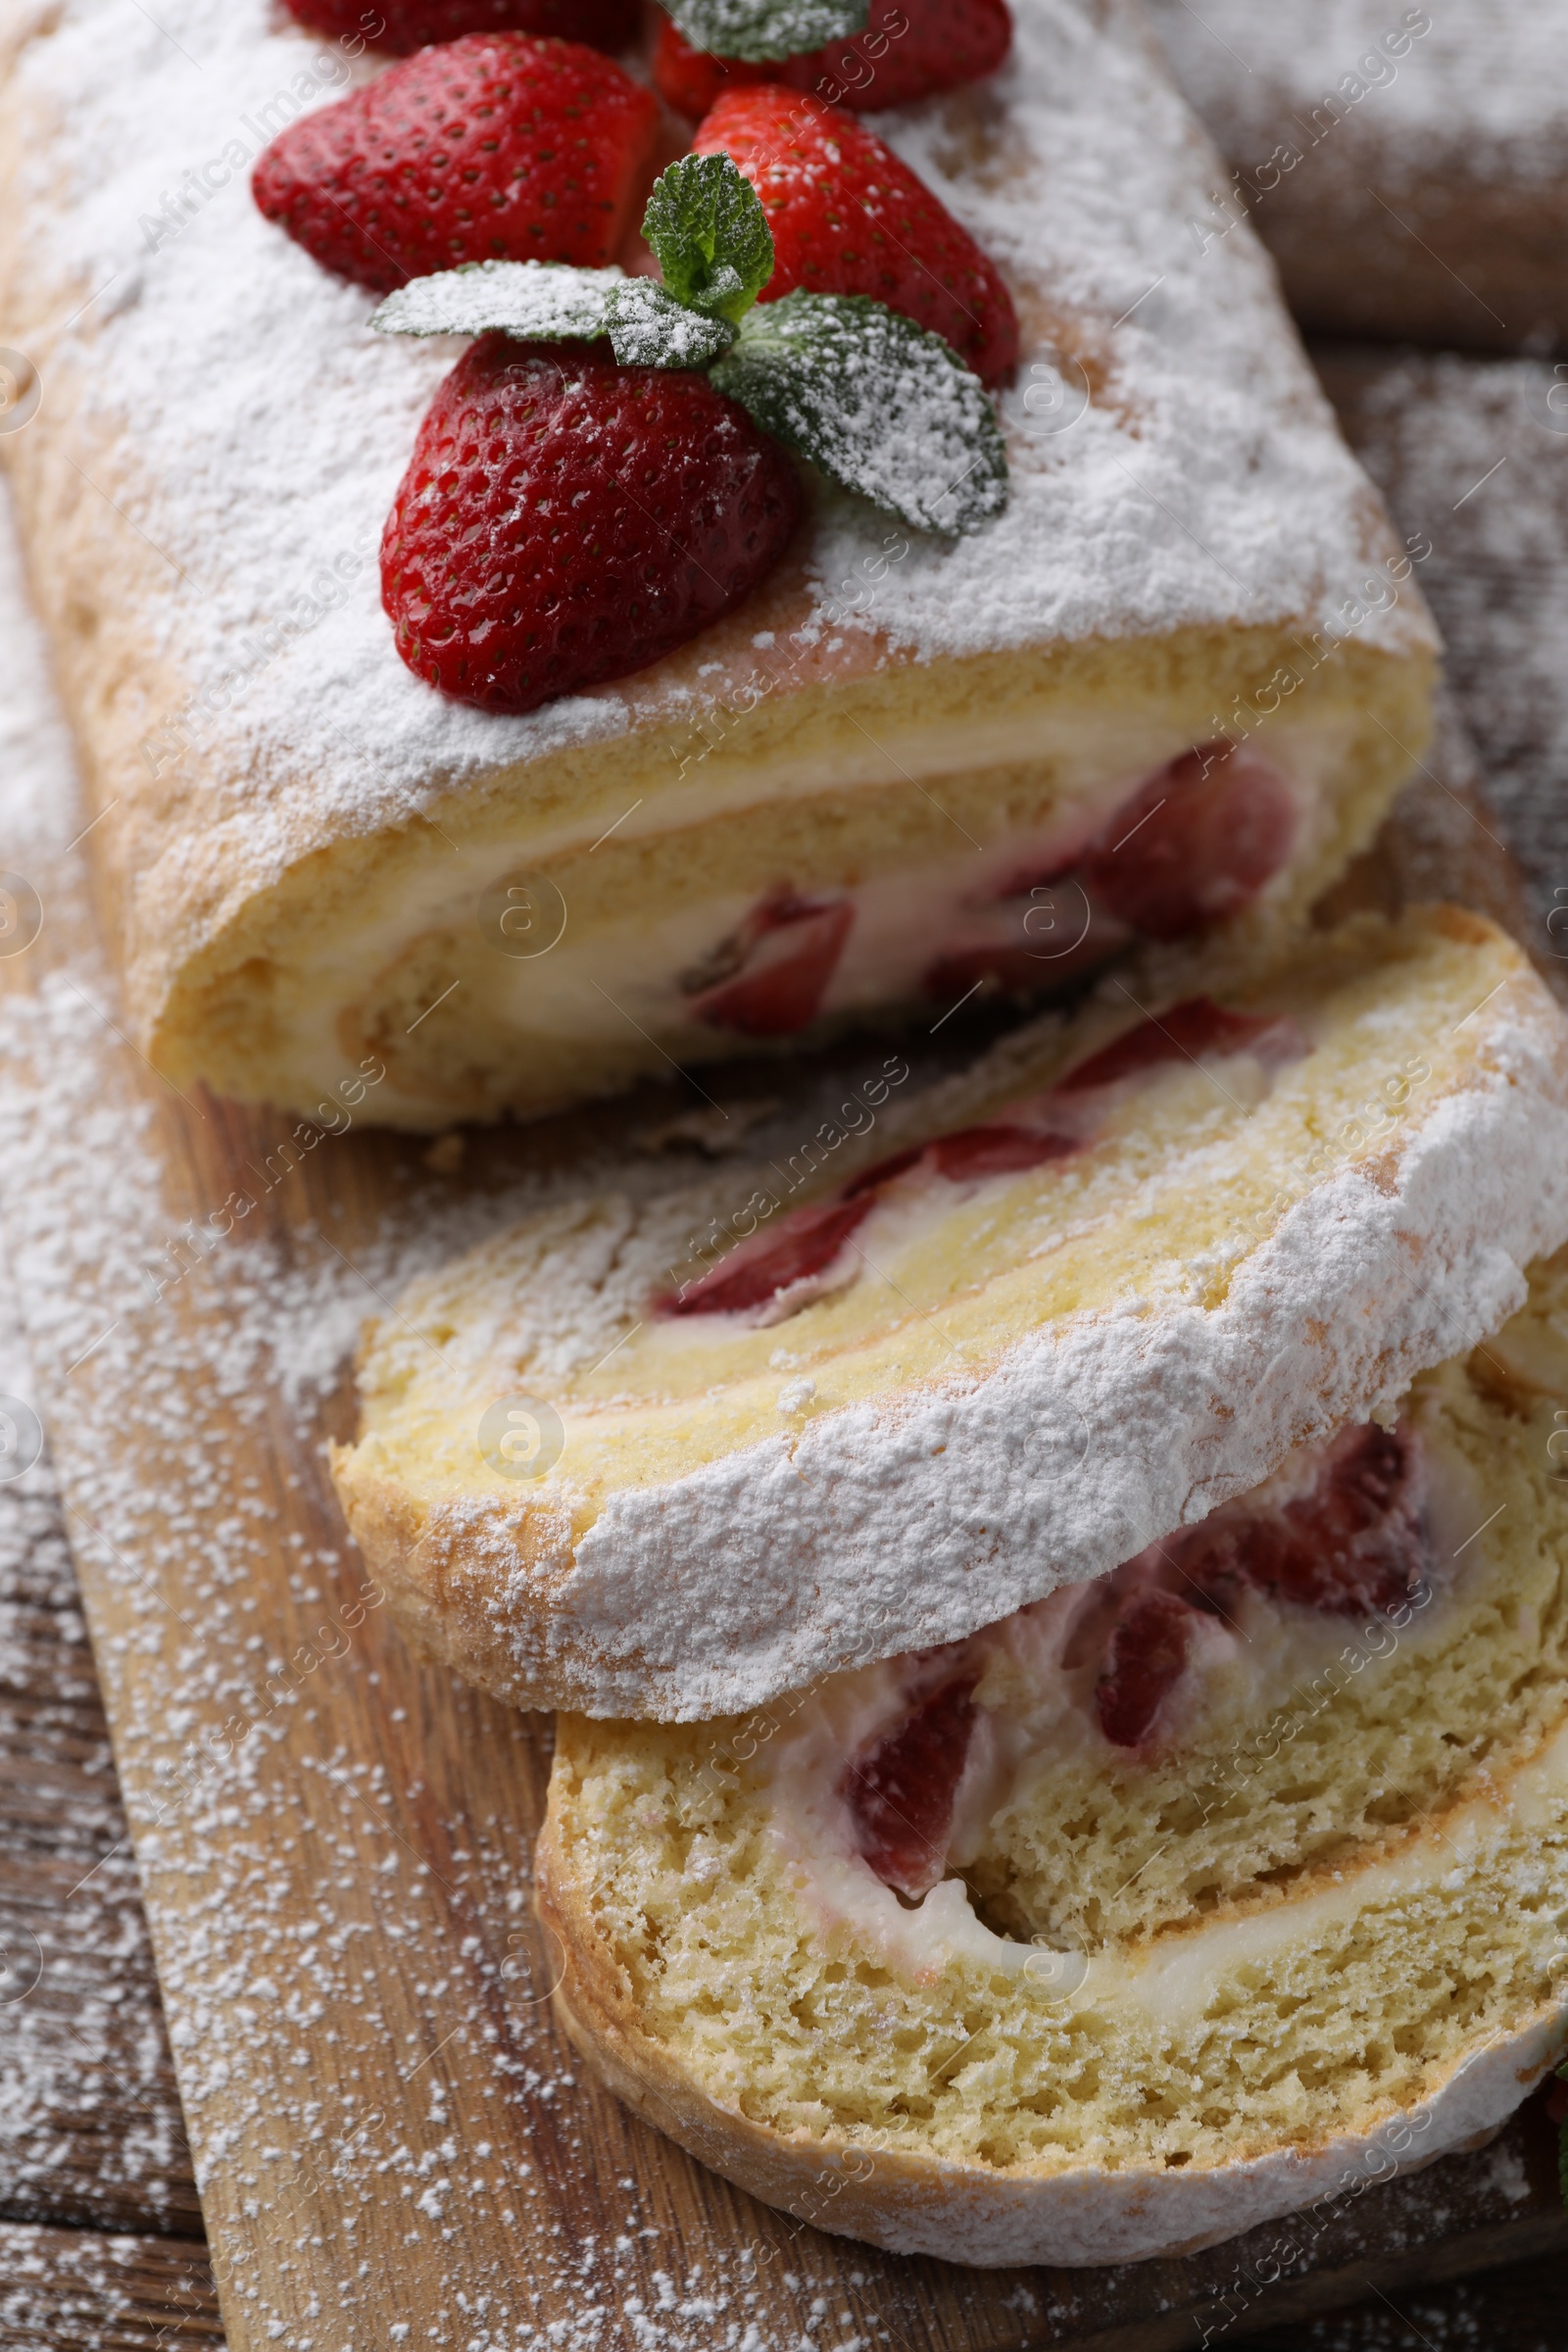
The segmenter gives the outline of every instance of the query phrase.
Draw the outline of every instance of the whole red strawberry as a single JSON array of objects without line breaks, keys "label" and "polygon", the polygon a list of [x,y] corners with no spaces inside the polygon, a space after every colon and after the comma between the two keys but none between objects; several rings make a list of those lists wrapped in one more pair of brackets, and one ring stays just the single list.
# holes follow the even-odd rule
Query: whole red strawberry
[{"label": "whole red strawberry", "polygon": [[767,63],[728,60],[692,46],[671,20],[662,20],[652,63],[652,77],[662,98],[677,112],[699,122],[726,90],[773,82],[784,83],[797,59]]},{"label": "whole red strawberry", "polygon": [[512,30],[536,35],[567,37],[604,51],[620,52],[634,43],[639,27],[638,0],[285,0],[295,20],[331,38],[368,40],[399,54],[482,31]]},{"label": "whole red strawberry", "polygon": [[696,120],[704,116],[724,90],[773,80],[859,113],[906,105],[991,74],[1002,64],[1010,46],[1012,26],[1006,0],[872,0],[866,28],[858,34],[770,65],[722,58],[692,46],[668,18],[662,21],[652,67],[656,84],[670,106]]},{"label": "whole red strawberry", "polygon": [[811,293],[870,296],[943,337],[982,381],[994,381],[1016,365],[1019,332],[1011,298],[994,264],[923,182],[882,141],[843,111],[774,83],[726,92],[701,123],[693,143],[698,154],[728,153],[756,189],[773,236],[776,268],[758,300],[767,304],[801,287]]},{"label": "whole red strawberry", "polygon": [[801,483],[787,455],[695,370],[617,366],[593,345],[524,345],[493,332],[473,344],[431,402],[388,519],[381,546],[382,597],[405,663],[443,693],[490,711],[523,713],[548,700],[637,671],[671,652],[744,601],[781,556],[803,509]]},{"label": "whole red strawberry", "polygon": [[475,35],[418,52],[360,90],[288,127],[263,154],[252,176],[257,205],[325,267],[380,292],[462,263],[497,259],[604,265],[619,245],[646,178],[658,127],[658,102],[612,62],[581,44],[501,33]]}]

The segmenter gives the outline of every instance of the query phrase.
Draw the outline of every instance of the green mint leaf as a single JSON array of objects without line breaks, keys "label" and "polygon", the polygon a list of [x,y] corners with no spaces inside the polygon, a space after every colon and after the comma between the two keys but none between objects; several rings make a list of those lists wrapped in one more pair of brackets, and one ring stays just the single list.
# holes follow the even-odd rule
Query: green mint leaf
[{"label": "green mint leaf", "polygon": [[757,422],[846,489],[863,495],[912,527],[954,534],[976,531],[1003,510],[1008,494],[1005,452],[995,413],[983,387],[943,339],[867,297],[822,296],[799,291],[748,314],[735,344],[710,368],[713,385],[745,406]]},{"label": "green mint leaf", "polygon": [[610,299],[623,278],[618,268],[593,269],[532,262],[486,261],[414,279],[385,299],[368,320],[377,332],[420,336],[451,333],[473,335],[500,328],[523,340],[594,339],[607,332]]},{"label": "green mint leaf", "polygon": [[724,318],[711,318],[679,302],[666,288],[649,277],[628,277],[612,289],[608,307],[609,332],[614,356],[619,364],[678,368],[699,368],[730,346],[738,330]]},{"label": "green mint leaf", "polygon": [[643,221],[643,233],[661,266],[664,283],[673,298],[697,311],[738,322],[774,271],[774,247],[766,217],[753,186],[728,155],[681,157],[662,173],[653,188]]},{"label": "green mint leaf", "polygon": [[868,20],[868,0],[663,0],[668,12],[689,44],[719,56],[755,62],[771,62],[819,48],[827,42],[864,30]]}]

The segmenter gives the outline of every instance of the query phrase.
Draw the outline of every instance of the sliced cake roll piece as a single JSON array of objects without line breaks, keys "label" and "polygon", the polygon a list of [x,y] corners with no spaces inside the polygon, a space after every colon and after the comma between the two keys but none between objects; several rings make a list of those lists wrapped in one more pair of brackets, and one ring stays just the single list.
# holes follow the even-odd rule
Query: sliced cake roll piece
[{"label": "sliced cake roll piece", "polygon": [[1568,1253],[1533,1269],[1527,1305],[1496,1337],[1416,1380],[1397,1413],[1292,1453],[1265,1484],[1088,1584],[1061,1591],[961,1642],[847,1672],[743,1718],[684,1727],[563,1719],[536,1879],[567,2027],[608,2082],[643,2114],[743,2186],[821,2228],[960,2262],[1092,2264],[1186,2252],[1282,2214],[1281,2264],[1373,2182],[1489,2134],[1562,2051],[1568,2013]]},{"label": "sliced cake roll piece", "polygon": [[[1201,252],[1189,229],[1218,165],[1129,0],[1020,0],[1011,53],[991,77],[877,121],[877,133],[976,245],[1016,313],[1023,356],[995,393],[1009,471],[1005,508],[969,536],[909,528],[810,475],[800,528],[768,578],[698,636],[641,670],[511,715],[468,706],[404,666],[383,603],[382,527],[459,344],[368,333],[373,293],[332,272],[256,208],[245,181],[262,141],[371,72],[252,0],[180,0],[170,34],[105,0],[66,0],[20,42],[9,72],[14,237],[0,256],[0,338],[20,354],[19,424],[0,437],[63,686],[88,758],[104,904],[123,952],[136,1041],[173,1081],[313,1112],[361,1065],[379,1070],[372,1114],[414,1128],[554,1105],[901,1006],[937,1015],[975,990],[1047,991],[1131,945],[1298,916],[1368,840],[1426,737],[1436,643],[1418,589],[1425,540],[1402,544],[1341,438],[1248,228]],[[641,572],[615,587],[580,519],[552,539],[606,628],[644,594]],[[497,500],[453,512],[452,560],[506,524]],[[453,428],[451,482],[483,476],[482,433]],[[713,518],[675,500],[657,520],[680,549]],[[463,587],[515,628],[506,569]],[[476,403],[506,360],[487,344],[463,379]],[[398,571],[399,625],[415,631],[429,599]]]},{"label": "sliced cake roll piece", "polygon": [[898,1060],[795,1148],[674,1193],[583,1188],[412,1287],[369,1335],[361,1364],[362,1435],[334,1465],[350,1525],[417,1642],[516,1702],[676,1719],[729,1712],[860,1657],[948,1642],[1063,1585],[1095,1577],[1256,1483],[1293,1447],[1394,1404],[1416,1372],[1485,1335],[1523,1296],[1522,1266],[1568,1236],[1568,1026],[1516,946],[1477,916],[1437,908],[1393,924],[1365,915],[1214,999],[1137,998],[1119,981],[1070,1024],[1047,1016],[959,1078],[901,1104]]},{"label": "sliced cake roll piece", "polygon": [[[1303,324],[1325,332],[1479,349],[1550,351],[1568,332],[1568,104],[1559,68],[1568,24],[1565,0],[1494,0],[1484,9],[1387,8],[1378,0],[1222,0],[1199,13],[1180,0],[1152,0],[1152,14],[1184,87],[1227,158],[1189,232],[1204,247],[1249,217],[1278,261],[1288,300]],[[1540,423],[1554,428],[1549,383],[1542,394]]]}]

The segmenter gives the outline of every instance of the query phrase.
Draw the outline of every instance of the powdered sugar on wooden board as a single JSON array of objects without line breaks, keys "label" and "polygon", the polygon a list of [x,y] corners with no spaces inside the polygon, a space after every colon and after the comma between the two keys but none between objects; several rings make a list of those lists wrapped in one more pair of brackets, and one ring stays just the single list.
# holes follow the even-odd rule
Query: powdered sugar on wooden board
[{"label": "powdered sugar on wooden board", "polygon": [[[319,1405],[373,1291],[327,1248],[318,1268],[289,1264],[272,1238],[182,1250],[156,1154],[157,1105],[133,1100],[131,1051],[106,1040],[103,971],[75,956],[33,998],[7,1002],[8,1092],[0,1135],[0,1196],[62,1463],[160,1956],[172,2036],[234,2348],[250,2342],[381,2352],[413,2309],[441,2315],[414,2340],[443,2346],[591,2345],[627,2333],[669,2348],[773,2343],[753,2258],[741,2244],[707,2266],[668,2248],[666,2311],[648,2296],[644,2215],[624,2143],[602,2232],[582,2237],[562,2221],[557,2195],[584,2123],[565,2112],[576,2080],[547,2025],[542,1952],[526,1929],[530,1816],[505,1750],[527,1750],[537,1782],[539,1725],[468,1706],[481,1771],[417,1831],[422,1773],[401,1788],[352,1743],[334,1710],[407,1670],[400,1651],[374,1663],[378,1601],[333,1543],[279,1542],[278,1525],[316,1451]],[[79,819],[56,728],[13,708],[4,783],[7,851],[40,874]],[[10,564],[0,583],[7,642],[33,652]],[[528,2125],[559,2114],[541,2169]],[[362,2252],[377,2242],[368,2208],[380,2219],[382,2258],[368,2286]],[[330,2081],[311,2051],[318,2034],[341,2058]],[[389,2247],[417,2280],[390,2291]],[[396,2103],[372,2094],[381,2076],[407,2086]],[[300,2288],[279,2304],[278,2276]]]},{"label": "powdered sugar on wooden board", "polygon": [[[216,774],[238,776],[229,810],[275,862],[303,841],[391,822],[449,785],[561,745],[607,739],[647,715],[677,713],[697,690],[662,669],[513,720],[446,703],[403,669],[378,603],[375,547],[421,413],[457,348],[394,343],[365,331],[373,298],[329,276],[255,211],[245,174],[263,135],[302,103],[327,103],[349,76],[343,57],[267,16],[262,0],[170,0],[154,20],[114,0],[66,0],[17,67],[38,143],[24,185],[33,207],[13,338],[37,353],[47,378],[86,383],[80,415],[38,418],[89,471],[108,466],[123,515],[166,559],[144,641],[207,706],[200,718]],[[1013,466],[1012,504],[992,528],[956,545],[919,537],[896,567],[884,564],[885,520],[851,501],[823,500],[810,562],[818,582],[837,584],[862,562],[879,567],[872,626],[925,659],[1051,639],[1292,616],[1335,634],[1368,568],[1367,496],[1278,312],[1265,261],[1245,234],[1201,254],[1185,223],[1213,173],[1207,145],[1144,52],[1138,21],[1120,1],[1022,0],[1015,56],[994,84],[880,125],[1052,320],[1002,404]],[[1365,642],[1404,643],[1420,618],[1406,599],[1356,624]]]},{"label": "powdered sugar on wooden board", "polygon": [[[95,2229],[193,2228],[194,2194],[136,1882],[66,1537],[64,1513],[46,1454],[22,1469],[37,1439],[19,1407],[36,1402],[8,1278],[0,1265],[0,1411],[25,1442],[0,1461],[0,2209],[15,2216],[76,2220]],[[8,2315],[0,2289],[0,2333]]]},{"label": "powdered sugar on wooden board", "polygon": [[[414,1853],[408,1841],[419,1782],[398,1787],[334,1727],[343,1673],[380,1675],[368,1656],[375,1602],[334,1545],[293,1541],[292,1568],[277,1560],[278,1486],[296,1487],[322,1376],[334,1372],[369,1296],[349,1270],[291,1279],[267,1245],[198,1264],[182,1279],[204,1295],[177,1330],[141,1282],[166,1278],[170,1226],[154,1165],[105,1079],[96,1015],[69,985],[48,992],[26,1020],[40,1084],[10,1096],[0,1181],[38,1352],[50,1364],[83,1570],[114,1601],[99,1614],[101,1663],[119,1732],[140,1868],[160,1938],[164,1987],[203,2196],[253,2204],[262,2256],[311,2270],[311,2299],[332,2310],[333,2345],[381,2346],[388,2313],[379,2291],[360,2283],[356,2228],[368,2204],[394,2215],[402,2263],[421,2272],[421,2290],[450,2316],[417,2339],[451,2346],[526,2344],[547,2322],[564,2344],[590,2344],[638,2318],[642,2215],[633,2196],[617,2201],[624,2247],[573,2240],[526,2153],[528,2120],[573,2091],[528,1974],[544,1959],[526,1931],[528,1817],[508,1809],[497,1740],[533,1745],[538,1727],[492,1712],[469,1727],[504,1793],[499,1804],[444,1806]],[[738,2344],[759,2287],[682,2272],[650,2344]],[[254,2278],[256,2248],[214,2227],[220,2279],[242,2305],[261,2299],[254,2339],[312,2344]],[[120,1444],[104,1447],[71,1417],[72,1365],[98,1367],[79,1408],[89,1418],[113,1398]],[[315,1345],[293,1367],[302,1412],[280,1456],[273,1373],[304,1337]],[[403,2100],[355,2090],[389,2043]],[[329,2088],[310,2058],[326,2021],[345,2061]],[[483,1958],[451,1931],[452,1905],[482,1923]],[[322,2225],[314,2169],[340,2225],[317,2254]],[[571,2167],[576,2126],[566,2115],[551,2160]],[[412,2015],[397,1981],[414,1976],[419,1997]],[[307,1893],[296,1848],[311,1847]]]},{"label": "powdered sugar on wooden board", "polygon": [[1568,370],[1546,360],[1481,361],[1441,354],[1375,355],[1365,348],[1326,346],[1322,355],[1330,388],[1359,453],[1388,499],[1401,530],[1429,539],[1433,551],[1421,577],[1447,643],[1446,673],[1473,737],[1487,747],[1487,791],[1531,886],[1538,925],[1528,944],[1568,973]]},{"label": "powdered sugar on wooden board", "polygon": [[1262,165],[1278,138],[1302,135],[1291,121],[1337,97],[1341,109],[1370,107],[1364,126],[1381,137],[1390,155],[1407,154],[1412,174],[1432,169],[1432,140],[1462,144],[1470,168],[1485,168],[1475,143],[1485,142],[1495,170],[1525,181],[1535,172],[1560,176],[1568,144],[1568,95],[1561,67],[1568,36],[1568,8],[1562,0],[1439,0],[1426,7],[1405,7],[1400,0],[1206,0],[1197,9],[1181,0],[1150,0],[1150,10],[1189,97],[1238,162]]}]

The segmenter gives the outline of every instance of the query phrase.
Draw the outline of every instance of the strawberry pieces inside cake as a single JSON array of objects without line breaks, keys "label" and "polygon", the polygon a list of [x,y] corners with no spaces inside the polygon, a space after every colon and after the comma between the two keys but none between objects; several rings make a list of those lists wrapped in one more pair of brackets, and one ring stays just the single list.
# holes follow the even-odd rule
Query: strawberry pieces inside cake
[{"label": "strawberry pieces inside cake", "polygon": [[1116,803],[1091,839],[1071,851],[1003,874],[990,892],[953,909],[945,941],[925,965],[920,984],[928,999],[951,1002],[973,988],[1019,996],[1061,987],[1092,970],[1137,936],[1171,941],[1242,909],[1284,868],[1297,838],[1299,812],[1289,783],[1271,761],[1250,749],[1219,740],[1195,748],[1151,774]]},{"label": "strawberry pieces inside cake", "polygon": [[[1044,1735],[1070,1753],[1097,1740],[1130,1761],[1170,1753],[1203,1713],[1206,1682],[1268,1639],[1261,1611],[1293,1646],[1292,1623],[1382,1629],[1429,1601],[1439,1554],[1427,1517],[1427,1455],[1414,1429],[1371,1424],[1347,1428],[1326,1446],[1298,1449],[1265,1485],[1152,1545],[1097,1583],[1062,1591],[967,1640],[863,1671],[871,1728],[849,1756],[836,1786],[845,1838],[880,1881],[905,1898],[917,1898],[952,1871],[951,1844],[972,1842],[1030,1761],[1036,1739]],[[855,1718],[852,1676],[834,1703]]]},{"label": "strawberry pieces inside cake", "polygon": [[854,1820],[857,1848],[882,1882],[907,1897],[921,1896],[944,1876],[947,1843],[975,1714],[974,1696],[975,1673],[947,1678],[915,1703],[902,1723],[850,1762],[839,1791]]},{"label": "strawberry pieces inside cake", "polygon": [[790,1210],[777,1225],[750,1237],[693,1282],[654,1299],[650,1312],[661,1318],[747,1312],[774,1322],[854,1278],[863,1253],[853,1238],[875,1211],[922,1203],[936,1215],[961,1192],[1068,1158],[1095,1143],[1101,1118],[1126,1090],[1174,1065],[1199,1066],[1244,1054],[1257,1063],[1264,1078],[1310,1050],[1296,1023],[1288,1015],[1243,1013],[1198,997],[1145,1019],[1108,1046],[1074,1065],[1048,1092],[1014,1105],[1009,1113],[906,1147],[846,1179],[827,1200]]},{"label": "strawberry pieces inside cake", "polygon": [[803,898],[787,886],[764,895],[706,967],[682,982],[689,997],[689,1016],[708,1025],[754,1037],[794,1036],[805,1030],[817,1015],[855,918],[854,903],[846,898],[831,902]]},{"label": "strawberry pieces inside cake", "polygon": [[[1249,903],[1286,863],[1298,829],[1297,800],[1278,768],[1255,752],[1211,743],[1173,760],[1122,794],[1086,847],[1038,851],[1004,845],[985,858],[987,877],[965,890],[950,865],[928,877],[929,903],[920,906],[907,886],[902,913],[884,915],[873,893],[847,891],[829,903],[781,884],[759,900],[740,924],[681,979],[684,1018],[753,1037],[797,1035],[818,1017],[856,1003],[863,962],[874,958],[882,992],[950,1006],[975,994],[1028,996],[1059,992],[1097,968],[1137,937],[1178,939]],[[1227,826],[1216,821],[1216,804],[1230,811]]]}]

